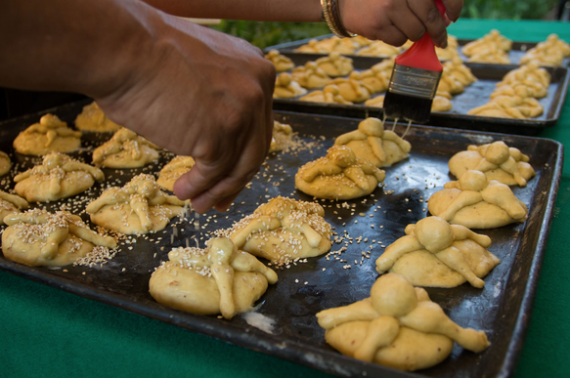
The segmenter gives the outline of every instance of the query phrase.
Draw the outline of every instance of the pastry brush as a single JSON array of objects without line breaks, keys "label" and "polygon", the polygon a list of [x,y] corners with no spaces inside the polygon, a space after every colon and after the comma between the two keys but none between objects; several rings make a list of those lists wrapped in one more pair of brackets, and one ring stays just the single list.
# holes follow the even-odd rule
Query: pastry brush
[{"label": "pastry brush", "polygon": [[[435,47],[430,36],[426,32],[423,37],[415,43],[407,50],[396,58],[390,82],[384,101],[384,116],[388,118],[401,119],[421,123],[429,121],[433,99],[436,93],[443,69],[435,51]],[[445,8],[441,0],[435,0],[435,4],[443,17]]]}]

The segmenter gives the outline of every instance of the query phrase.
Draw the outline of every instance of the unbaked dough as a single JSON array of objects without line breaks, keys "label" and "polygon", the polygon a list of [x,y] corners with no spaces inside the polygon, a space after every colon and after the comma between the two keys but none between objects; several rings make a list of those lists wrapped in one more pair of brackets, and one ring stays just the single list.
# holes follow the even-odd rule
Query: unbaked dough
[{"label": "unbaked dough", "polygon": [[112,138],[108,141],[94,150],[93,155],[93,161],[95,164],[110,168],[136,168],[141,167],[158,159],[159,155],[157,151],[158,147],[148,141],[144,138],[139,136],[132,131],[125,128],[122,128],[114,134]]},{"label": "unbaked dough", "polygon": [[281,54],[280,54],[278,50],[270,50],[265,56],[265,58],[271,61],[274,65],[277,72],[281,72],[290,70],[294,68],[294,64],[291,59]]},{"label": "unbaked dough", "polygon": [[431,301],[426,291],[420,288],[414,288],[404,277],[391,273],[379,277],[371,289],[370,297],[346,306],[324,310],[316,314],[320,326],[326,330],[325,339],[327,343],[345,355],[367,362],[372,362],[398,369],[412,371],[427,368],[438,364],[448,357],[455,342],[465,349],[478,353],[486,349],[490,344],[485,333],[469,328],[462,328],[447,317],[439,305]]},{"label": "unbaked dough", "polygon": [[75,125],[77,129],[85,131],[104,132],[114,132],[120,129],[122,127],[107,118],[96,102],[94,102],[82,108],[82,112],[77,117],[75,121]]},{"label": "unbaked dough", "polygon": [[280,151],[285,150],[294,145],[293,139],[293,130],[291,126],[286,124],[281,123],[277,121],[274,121],[273,135],[271,143],[269,152],[276,152]]},{"label": "unbaked dough", "polygon": [[317,203],[301,201],[280,196],[272,199],[267,203],[262,205],[250,215],[245,217],[227,232],[237,248],[258,256],[280,263],[284,263],[303,258],[317,256],[329,251],[331,247],[330,238],[332,234],[331,227],[324,219],[324,208]]},{"label": "unbaked dough", "polygon": [[408,225],[405,230],[406,236],[400,238],[386,248],[384,252],[376,261],[376,270],[381,274],[388,271],[402,275],[411,283],[416,286],[442,287],[449,288],[458,286],[467,281],[476,288],[481,288],[486,284],[481,278],[487,275],[501,261],[486,249],[491,245],[491,240],[488,236],[474,233],[466,227],[459,225],[451,225],[442,218],[433,216],[420,220],[414,225]]},{"label": "unbaked dough", "polygon": [[6,216],[20,213],[22,209],[27,209],[29,206],[28,202],[23,198],[17,195],[10,194],[0,190],[0,225],[4,224],[3,220]]},{"label": "unbaked dough", "polygon": [[168,253],[169,261],[162,264],[152,275],[149,282],[149,292],[157,302],[172,308],[202,315],[213,315],[221,313],[224,318],[230,319],[238,313],[245,312],[251,309],[253,305],[265,292],[269,284],[275,284],[278,278],[275,272],[261,263],[253,256],[247,252],[239,251],[228,238],[214,238],[209,241],[207,249],[177,247]]},{"label": "unbaked dough", "polygon": [[469,145],[467,151],[462,151],[454,155],[449,162],[449,167],[450,171],[454,176],[459,177],[468,170],[478,170],[484,172],[489,180],[495,180],[510,186],[517,185],[524,187],[529,179],[535,176],[535,171],[529,163],[529,157],[516,148],[509,148],[503,141],[498,141],[491,144],[479,145],[481,146]]},{"label": "unbaked dough", "polygon": [[492,46],[488,46],[490,47],[485,48],[470,56],[468,61],[474,63],[486,63],[507,64],[511,64],[510,59],[508,54],[502,50]]},{"label": "unbaked dough", "polygon": [[295,184],[297,188],[305,193],[318,198],[344,200],[358,198],[372,193],[385,178],[385,172],[379,169],[371,161],[357,158],[354,152],[348,146],[336,145],[329,149],[326,156],[306,164],[300,168],[295,176]]},{"label": "unbaked dough", "polygon": [[326,86],[321,92],[320,90],[312,92],[298,99],[301,101],[313,102],[330,103],[334,103],[350,105],[353,103],[345,99],[340,93],[339,89],[336,85],[332,84]]},{"label": "unbaked dough", "polygon": [[361,56],[380,57],[385,56],[389,57],[398,55],[402,51],[401,48],[395,47],[388,44],[382,41],[374,41],[366,47],[359,50],[355,55]]},{"label": "unbaked dough", "polygon": [[512,45],[512,41],[503,36],[496,30],[491,30],[491,32],[481,38],[466,44],[462,49],[463,54],[470,57],[479,53],[482,51],[490,49],[495,49],[506,53],[511,50]]},{"label": "unbaked dough", "polygon": [[182,175],[190,171],[195,164],[195,162],[193,158],[189,156],[176,156],[167,164],[160,171],[157,183],[162,189],[167,190],[172,192],[174,184]]},{"label": "unbaked dough", "polygon": [[34,209],[24,213],[8,215],[3,221],[10,227],[5,229],[2,235],[2,249],[5,257],[16,262],[31,266],[62,266],[70,264],[80,258],[84,257],[95,249],[108,249],[117,247],[116,241],[111,237],[98,234],[88,228],[79,216],[74,215],[66,211],[59,211],[54,214],[44,210]]},{"label": "unbaked dough", "polygon": [[456,80],[462,84],[463,86],[467,86],[477,81],[477,78],[474,76],[469,68],[463,64],[463,62],[460,57],[455,57],[449,61],[444,63],[443,66],[447,69],[446,72]]},{"label": "unbaked dough", "polygon": [[357,130],[342,135],[336,138],[335,145],[345,145],[351,149],[358,158],[367,160],[371,162],[378,168],[389,166],[406,158],[411,150],[411,144],[400,137],[394,132],[389,130],[384,130],[384,124],[378,118],[369,117],[359,123]]},{"label": "unbaked dough", "polygon": [[369,99],[372,94],[374,93],[374,89],[367,84],[358,80],[340,78],[332,81],[332,83],[338,87],[339,93],[345,100],[355,103],[360,103],[365,101]]},{"label": "unbaked dough", "polygon": [[383,92],[386,91],[389,85],[389,77],[380,67],[376,67],[371,69],[363,71],[352,71],[349,77],[350,79],[360,81],[365,84],[373,90],[373,93]]},{"label": "unbaked dough", "polygon": [[465,172],[458,181],[449,182],[444,185],[444,189],[433,194],[429,199],[428,208],[431,214],[441,218],[452,224],[458,224],[473,229],[484,229],[501,227],[511,223],[526,221],[528,213],[526,205],[515,196],[509,186],[494,180],[488,180],[485,174],[479,171],[470,170]]},{"label": "unbaked dough", "polygon": [[280,73],[276,78],[275,86],[273,96],[273,98],[293,98],[307,93],[306,89],[300,86],[300,84],[293,80],[292,76],[288,73]]},{"label": "unbaked dough", "polygon": [[96,181],[101,182],[106,178],[100,169],[78,161],[64,154],[54,152],[44,156],[42,164],[17,175],[13,180],[17,183],[15,189],[16,193],[31,202],[50,202],[76,195],[90,188]]},{"label": "unbaked dough", "polygon": [[75,151],[80,148],[81,140],[81,132],[68,128],[66,123],[61,121],[57,116],[50,114],[46,114],[40,118],[39,123],[33,124],[17,136],[13,143],[16,152],[26,155],[32,155],[41,156],[53,152],[58,152],[67,153]]},{"label": "unbaked dough", "polygon": [[329,56],[320,58],[315,61],[316,65],[322,70],[330,77],[337,77],[346,76],[350,74],[353,70],[353,66],[352,59],[345,57],[341,56],[338,52],[331,52]]},{"label": "unbaked dough", "polygon": [[9,156],[5,153],[2,151],[0,151],[0,176],[2,176],[9,172],[11,168],[11,160]]},{"label": "unbaked dough", "polygon": [[184,206],[188,205],[190,201],[182,201],[161,191],[153,176],[146,174],[136,176],[122,188],[116,187],[105,190],[100,197],[88,205],[86,209],[87,213],[91,214],[91,221],[100,226],[126,234],[141,234],[159,231],[165,228],[173,217],[180,215],[184,212]]},{"label": "unbaked dough", "polygon": [[293,80],[299,83],[303,88],[313,89],[322,88],[327,85],[331,83],[331,78],[321,69],[317,66],[315,62],[307,62],[305,66],[297,67],[293,70],[292,75]]}]

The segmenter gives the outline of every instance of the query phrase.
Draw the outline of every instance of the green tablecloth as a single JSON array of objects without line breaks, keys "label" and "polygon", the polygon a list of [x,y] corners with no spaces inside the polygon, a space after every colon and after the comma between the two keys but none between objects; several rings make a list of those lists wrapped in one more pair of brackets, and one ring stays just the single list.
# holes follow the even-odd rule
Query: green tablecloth
[{"label": "green tablecloth", "polygon": [[[240,348],[73,295],[5,273],[0,271],[0,377],[23,377],[56,376],[61,377],[128,376],[145,377],[149,376],[182,377],[273,377],[325,377],[327,374],[262,354]],[[564,225],[566,216],[570,216],[570,165],[566,164],[563,176],[529,330],[516,374],[516,378],[567,376],[567,354],[570,349],[570,323],[567,318],[570,308],[565,293],[570,292],[570,259],[567,248],[570,244],[570,233]],[[478,38],[495,27],[512,40],[542,41],[553,31],[570,42],[570,24],[535,22],[461,20],[450,27],[450,33],[461,38]],[[542,136],[554,139],[566,144],[570,142],[570,101],[566,101],[562,117],[557,126],[544,132]]]}]

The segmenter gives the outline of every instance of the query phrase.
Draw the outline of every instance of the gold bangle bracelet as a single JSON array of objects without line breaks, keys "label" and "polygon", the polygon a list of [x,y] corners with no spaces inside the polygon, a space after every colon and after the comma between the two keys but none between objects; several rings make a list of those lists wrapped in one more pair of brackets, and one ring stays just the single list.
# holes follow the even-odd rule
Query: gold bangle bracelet
[{"label": "gold bangle bracelet", "polygon": [[337,0],[320,0],[322,9],[322,13],[325,21],[330,29],[337,37],[341,38],[345,37],[350,38],[357,36],[357,35],[348,31],[343,25],[338,6]]}]

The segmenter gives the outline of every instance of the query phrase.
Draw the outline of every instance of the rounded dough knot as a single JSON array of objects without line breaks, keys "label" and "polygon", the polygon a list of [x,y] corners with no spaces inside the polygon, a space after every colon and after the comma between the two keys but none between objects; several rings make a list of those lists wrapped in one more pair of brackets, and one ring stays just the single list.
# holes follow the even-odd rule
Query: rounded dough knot
[{"label": "rounded dough knot", "polygon": [[415,289],[403,276],[391,273],[380,276],[371,289],[370,295],[373,308],[380,314],[384,316],[400,317],[406,315],[416,307],[417,303],[417,298]]},{"label": "rounded dough knot", "polygon": [[449,223],[438,217],[429,217],[421,220],[416,223],[415,230],[414,232],[418,240],[425,248],[427,250],[433,253],[436,253],[447,248],[453,243],[454,239],[453,229]]}]

